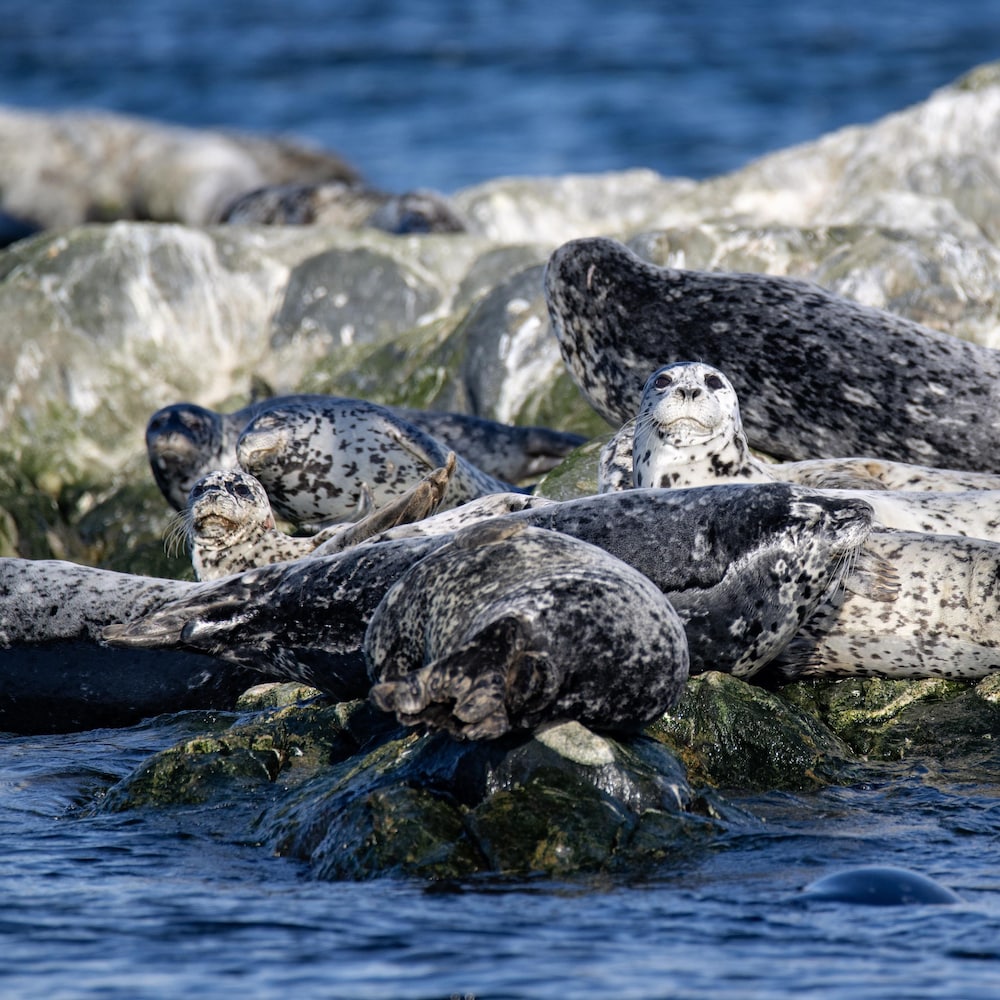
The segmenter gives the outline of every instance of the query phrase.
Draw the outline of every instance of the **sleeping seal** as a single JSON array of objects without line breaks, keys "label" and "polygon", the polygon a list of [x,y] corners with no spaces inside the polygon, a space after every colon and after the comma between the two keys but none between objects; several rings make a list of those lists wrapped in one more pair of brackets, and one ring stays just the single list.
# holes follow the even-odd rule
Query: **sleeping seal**
[{"label": "sleeping seal", "polygon": [[842,587],[832,594],[803,626],[771,667],[782,679],[867,675],[904,679],[934,677],[976,680],[1000,668],[1000,545],[979,539],[890,531],[872,531],[856,564],[845,575]]},{"label": "sleeping seal", "polygon": [[750,445],[779,459],[800,459],[846,455],[872,455],[891,460],[962,469],[993,471],[1000,468],[1000,352],[981,347],[895,316],[842,299],[814,285],[776,276],[688,271],[655,267],[613,239],[593,238],[567,242],[551,255],[545,272],[544,289],[553,327],[574,380],[597,411],[618,427],[636,413],[646,375],[666,360],[696,358],[729,373],[742,400]]},{"label": "sleeping seal", "polygon": [[369,697],[381,710],[395,713],[401,723],[444,730],[460,739],[490,739],[513,729],[531,729],[544,722],[574,720],[596,729],[635,729],[657,718],[677,700],[688,674],[687,644],[683,625],[664,594],[645,576],[598,548],[563,534],[495,519],[460,531],[452,541],[410,568],[383,598],[367,629],[363,651],[374,683]]},{"label": "sleeping seal", "polygon": [[[182,510],[195,480],[212,471],[236,468],[236,441],[251,419],[273,406],[307,403],[320,404],[328,402],[350,404],[360,401],[330,396],[302,394],[267,398],[231,413],[222,413],[187,402],[174,403],[155,412],[146,427],[146,447],[151,470],[159,488],[174,509]],[[389,411],[427,433],[489,475],[506,482],[520,483],[553,469],[569,452],[586,440],[580,435],[529,426],[512,426],[469,414],[426,411],[386,406]]]},{"label": "sleeping seal", "polygon": [[[637,486],[685,487],[735,481],[758,482],[794,478],[799,463],[766,464],[752,456],[742,426],[739,400],[729,380],[716,368],[696,362],[681,362],[659,368],[648,378],[633,428],[632,478]],[[1000,491],[926,492],[871,490],[837,490],[842,494],[855,496],[868,502],[874,510],[876,526],[943,534],[961,534],[1000,542]],[[601,489],[609,490],[626,465],[618,445],[612,442],[602,452]],[[956,473],[974,478],[975,473]]]}]

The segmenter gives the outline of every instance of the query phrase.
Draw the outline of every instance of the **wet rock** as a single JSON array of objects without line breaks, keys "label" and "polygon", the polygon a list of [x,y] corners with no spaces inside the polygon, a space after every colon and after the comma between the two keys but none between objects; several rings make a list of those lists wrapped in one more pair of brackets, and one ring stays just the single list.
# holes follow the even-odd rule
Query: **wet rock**
[{"label": "wet rock", "polygon": [[744,790],[790,789],[801,790],[857,779],[862,764],[844,741],[814,717],[780,696],[726,674],[711,671],[691,678],[678,705],[646,731],[669,746],[686,765],[693,783]]}]

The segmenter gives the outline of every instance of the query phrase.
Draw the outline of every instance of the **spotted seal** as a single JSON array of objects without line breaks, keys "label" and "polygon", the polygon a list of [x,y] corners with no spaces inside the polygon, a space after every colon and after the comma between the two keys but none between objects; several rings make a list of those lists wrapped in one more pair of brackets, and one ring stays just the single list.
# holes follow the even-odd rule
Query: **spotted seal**
[{"label": "spotted seal", "polygon": [[[157,410],[148,421],[145,436],[147,453],[154,479],[170,505],[182,511],[195,480],[212,471],[237,467],[236,444],[241,432],[253,418],[273,406],[320,404],[331,401],[349,404],[357,401],[338,397],[304,394],[273,397],[225,414],[184,401]],[[552,469],[572,450],[586,440],[579,435],[530,426],[518,427],[467,414],[423,411],[402,407],[384,407],[425,432],[488,474],[504,482],[521,483]]]},{"label": "spotted seal", "polygon": [[[740,402],[729,377],[711,365],[695,362],[678,362],[657,368],[645,382],[637,415],[623,425],[603,448],[599,460],[598,487],[601,492],[638,486],[682,487],[725,481],[788,481],[818,488],[842,488],[950,492],[974,490],[1000,490],[1000,475],[914,465],[871,458],[837,458],[771,463],[761,461],[752,454],[743,426]],[[633,450],[639,459],[634,468]]]},{"label": "spotted seal", "polygon": [[455,454],[450,452],[447,465],[435,470],[400,496],[356,522],[331,526],[309,536],[291,536],[277,529],[269,500],[261,484],[251,475],[236,470],[212,472],[197,481],[191,490],[188,506],[178,525],[189,546],[196,577],[200,580],[214,579],[261,565],[300,558],[322,547],[323,555],[341,551],[391,527],[430,516],[441,501],[455,467]]},{"label": "spotted seal", "polygon": [[135,576],[61,561],[0,558],[0,730],[21,733],[67,732],[106,726],[128,726],[154,715],[188,709],[230,709],[237,695],[258,680],[254,671],[198,653],[181,649],[112,649],[100,644],[101,630],[110,622],[128,622],[151,612],[171,600],[187,599],[197,585],[188,582]]},{"label": "spotted seal", "polygon": [[[797,463],[766,464],[753,457],[742,428],[740,404],[731,382],[716,368],[697,362],[681,362],[661,367],[647,379],[633,431],[633,480],[636,485],[679,488],[733,481],[760,482],[795,477]],[[967,535],[1000,542],[1000,491],[930,492],[844,490],[872,505],[878,526],[935,533]],[[602,489],[611,489],[626,465],[619,445],[613,442],[602,451]]]},{"label": "spotted seal", "polygon": [[[236,449],[239,466],[256,477],[265,490],[275,511],[295,524],[313,524],[344,520],[358,504],[362,488],[370,489],[376,509],[399,497],[430,471],[448,463],[448,451],[439,441],[382,407],[362,402],[329,401],[273,406],[252,419],[240,434]],[[440,506],[444,510],[484,495],[512,491],[515,487],[493,478],[458,455]]]},{"label": "spotted seal", "polygon": [[855,565],[845,575],[842,587],[830,596],[782,651],[770,669],[783,679],[864,675],[898,678],[940,677],[973,680],[1000,669],[1000,545],[979,539],[890,531],[872,531]]},{"label": "spotted seal", "polygon": [[[508,514],[498,519],[559,531],[602,548],[648,577],[671,601],[686,627],[692,672],[714,669],[750,677],[771,660],[815,609],[871,529],[872,510],[866,503],[850,498],[832,498],[789,484],[772,483],[673,490],[635,490],[551,504]],[[451,534],[394,538],[394,528],[337,555],[273,564],[201,585],[198,593],[160,608],[143,619],[104,631],[106,641],[143,648],[185,648],[244,663],[272,676],[309,683],[340,698],[363,696],[368,690],[360,647],[370,616],[386,591],[411,565],[451,539]]]},{"label": "spotted seal", "polygon": [[371,618],[363,648],[373,684],[370,700],[405,724],[443,730],[460,739],[493,739],[512,729],[532,729],[543,722],[575,720],[596,729],[634,729],[657,718],[677,700],[688,674],[687,640],[680,620],[664,594],[646,577],[599,548],[555,532],[497,519],[459,531],[453,540],[412,567],[389,590]]},{"label": "spotted seal", "polygon": [[556,249],[546,265],[544,289],[552,324],[570,373],[591,404],[616,427],[636,414],[645,377],[664,360],[695,358],[729,373],[743,401],[746,430],[751,446],[781,460],[860,455],[942,467],[987,471],[1000,470],[1000,353],[835,296],[814,285],[787,278],[762,275],[690,271],[656,267],[612,239],[592,238],[571,241]]}]

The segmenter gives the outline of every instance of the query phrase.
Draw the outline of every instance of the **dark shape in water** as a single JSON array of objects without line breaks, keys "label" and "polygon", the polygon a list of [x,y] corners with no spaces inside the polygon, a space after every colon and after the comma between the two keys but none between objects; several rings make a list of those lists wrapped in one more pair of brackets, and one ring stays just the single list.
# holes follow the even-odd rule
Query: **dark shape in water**
[{"label": "dark shape in water", "polygon": [[928,877],[916,872],[891,866],[873,867],[853,869],[822,877],[803,889],[803,896],[810,900],[886,906],[896,905],[949,904],[962,902],[956,893]]}]

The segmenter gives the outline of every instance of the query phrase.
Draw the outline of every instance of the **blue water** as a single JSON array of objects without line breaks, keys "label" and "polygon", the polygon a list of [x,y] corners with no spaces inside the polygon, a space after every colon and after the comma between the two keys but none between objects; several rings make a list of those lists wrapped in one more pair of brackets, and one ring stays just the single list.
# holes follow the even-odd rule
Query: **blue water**
[{"label": "blue water", "polygon": [[[814,796],[767,795],[744,802],[761,824],[678,866],[628,881],[592,878],[563,882],[490,880],[445,888],[398,881],[358,884],[317,883],[306,868],[237,839],[235,817],[220,811],[210,827],[188,824],[184,813],[90,817],[85,807],[143,758],[201,728],[209,720],[182,715],[126,730],[29,739],[0,735],[0,996],[23,998],[321,997],[840,998],[994,998],[1000,995],[1000,782],[995,773],[939,775],[916,767],[877,786],[830,790]],[[449,191],[499,175],[651,167],[665,174],[701,177],[738,167],[755,156],[908,106],[980,62],[1000,58],[1000,4],[993,0],[852,0],[814,5],[801,0],[647,3],[636,0],[340,0],[143,0],[0,0],[0,102],[36,108],[101,107],[181,123],[291,133],[342,153],[374,184],[395,191],[421,186]],[[823,874],[862,864],[896,864],[935,877],[963,896],[960,906],[863,908],[834,904],[801,905],[799,888]]]},{"label": "blue water", "polygon": [[756,155],[816,137],[842,125],[867,122],[918,101],[980,62],[1000,58],[1000,4],[993,0],[725,0],[335,0],[138,0],[0,0],[0,102],[41,108],[79,106],[102,107],[191,125],[221,125],[300,136],[343,154],[375,185],[394,191],[426,186],[447,192],[500,175],[595,171],[643,166],[671,175],[702,177],[738,167]]}]

